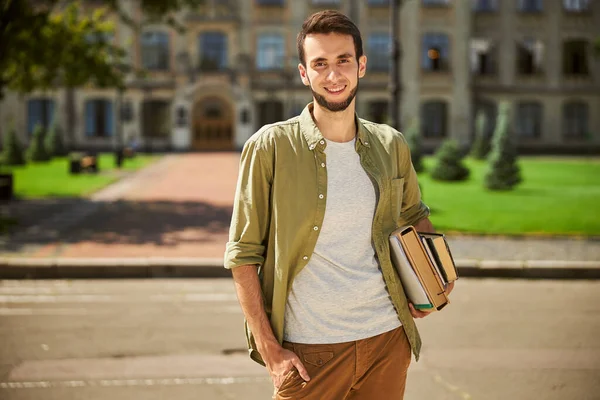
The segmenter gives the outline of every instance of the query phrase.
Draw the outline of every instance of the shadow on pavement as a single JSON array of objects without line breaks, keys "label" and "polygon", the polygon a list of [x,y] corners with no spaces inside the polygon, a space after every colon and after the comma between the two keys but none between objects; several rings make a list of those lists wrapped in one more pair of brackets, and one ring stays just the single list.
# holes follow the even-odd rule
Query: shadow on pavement
[{"label": "shadow on pavement", "polygon": [[185,242],[202,243],[212,234],[228,232],[232,211],[232,206],[215,205],[204,202],[190,201],[131,201],[95,202],[85,199],[67,199],[69,200],[43,201],[39,202],[31,201],[13,208],[13,215],[4,209],[2,214],[17,218],[19,224],[10,228],[9,233],[2,236],[0,251],[16,252],[28,246],[59,242],[69,244],[90,241],[101,244],[120,244],[172,246]]}]

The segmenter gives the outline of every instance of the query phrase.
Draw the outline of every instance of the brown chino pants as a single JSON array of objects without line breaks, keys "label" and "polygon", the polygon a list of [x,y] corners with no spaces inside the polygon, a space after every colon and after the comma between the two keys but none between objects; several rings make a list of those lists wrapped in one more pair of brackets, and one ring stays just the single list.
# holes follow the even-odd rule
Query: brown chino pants
[{"label": "brown chino pants", "polygon": [[408,368],[411,360],[411,350],[403,326],[393,330],[367,339],[337,344],[303,344],[284,342],[283,347],[295,352],[301,359],[311,378],[307,383],[302,379],[295,368],[288,373],[280,387],[275,392],[273,398],[277,400],[356,400],[403,399]]}]

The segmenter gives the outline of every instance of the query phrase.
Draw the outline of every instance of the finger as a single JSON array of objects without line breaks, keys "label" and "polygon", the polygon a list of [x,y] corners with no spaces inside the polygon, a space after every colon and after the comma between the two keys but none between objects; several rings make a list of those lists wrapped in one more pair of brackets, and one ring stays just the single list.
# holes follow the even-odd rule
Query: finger
[{"label": "finger", "polygon": [[297,356],[292,359],[292,363],[297,370],[304,381],[309,381],[310,377],[307,371],[302,363],[298,357]]},{"label": "finger", "polygon": [[412,303],[409,303],[409,307],[411,314],[413,317],[414,318],[422,318],[428,315],[426,312],[424,312],[415,309]]}]

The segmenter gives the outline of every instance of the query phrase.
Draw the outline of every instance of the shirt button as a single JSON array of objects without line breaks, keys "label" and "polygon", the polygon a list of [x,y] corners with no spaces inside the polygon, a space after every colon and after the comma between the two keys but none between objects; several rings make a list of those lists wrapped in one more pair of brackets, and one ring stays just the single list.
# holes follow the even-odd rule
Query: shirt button
[{"label": "shirt button", "polygon": [[318,226],[314,226],[313,229],[315,231],[317,231],[319,229]]},{"label": "shirt button", "polygon": [[368,142],[364,142],[366,143],[364,144],[368,146],[370,144]]},{"label": "shirt button", "polygon": [[320,199],[323,199],[324,197],[323,193],[322,195],[321,193],[319,196]]},{"label": "shirt button", "polygon": [[321,166],[324,167],[327,165],[325,163],[321,163]]},{"label": "shirt button", "polygon": [[308,256],[304,256],[303,259],[304,260],[308,260]]},{"label": "shirt button", "polygon": [[314,145],[310,145],[309,148],[311,150],[313,150],[315,146]]},{"label": "shirt button", "polygon": [[320,142],[321,145],[324,145],[325,143],[324,139],[323,141],[322,139]]}]

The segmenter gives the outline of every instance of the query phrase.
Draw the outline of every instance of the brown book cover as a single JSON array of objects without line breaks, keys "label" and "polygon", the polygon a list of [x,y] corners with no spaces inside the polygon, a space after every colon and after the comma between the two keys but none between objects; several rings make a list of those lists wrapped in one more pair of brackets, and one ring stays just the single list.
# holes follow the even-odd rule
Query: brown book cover
[{"label": "brown book cover", "polygon": [[424,247],[415,229],[411,226],[400,228],[400,241],[410,262],[419,278],[432,303],[438,311],[448,303],[448,299],[445,293],[444,286],[434,267],[431,263]]},{"label": "brown book cover", "polygon": [[448,282],[452,282],[458,279],[458,275],[456,267],[448,245],[444,235],[442,234],[420,233],[419,234],[425,237],[430,239],[434,247],[435,255],[437,256],[446,275]]}]

